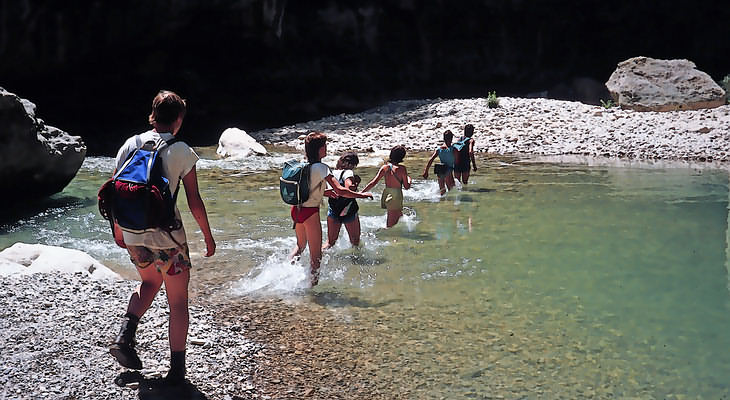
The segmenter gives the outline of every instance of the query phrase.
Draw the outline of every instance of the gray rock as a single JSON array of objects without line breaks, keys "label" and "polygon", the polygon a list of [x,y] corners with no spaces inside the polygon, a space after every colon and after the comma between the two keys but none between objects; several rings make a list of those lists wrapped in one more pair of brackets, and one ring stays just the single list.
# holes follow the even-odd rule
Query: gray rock
[{"label": "gray rock", "polygon": [[0,87],[0,184],[6,188],[12,188],[12,195],[1,196],[0,204],[4,205],[38,199],[61,191],[73,178],[83,162],[86,152],[86,146],[80,137],[71,135],[55,127],[47,125],[35,115],[36,105]]},{"label": "gray rock", "polygon": [[644,57],[635,57],[620,63],[607,82],[606,86],[614,100],[623,108],[641,111],[662,111],[693,110],[705,108],[715,108],[725,104],[725,91],[707,74],[698,70],[693,62],[686,60],[661,60]]}]

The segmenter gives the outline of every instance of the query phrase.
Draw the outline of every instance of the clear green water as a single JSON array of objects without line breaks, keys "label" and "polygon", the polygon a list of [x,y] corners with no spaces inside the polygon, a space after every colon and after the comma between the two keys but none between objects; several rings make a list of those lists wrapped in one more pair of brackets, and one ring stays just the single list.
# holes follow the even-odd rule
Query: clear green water
[{"label": "clear green water", "polygon": [[[380,364],[376,375],[385,381],[398,383],[416,398],[485,398],[497,394],[513,397],[722,398],[730,396],[730,298],[727,267],[728,173],[718,169],[597,167],[535,163],[517,160],[481,160],[482,167],[468,186],[439,199],[435,182],[416,179],[414,190],[406,191],[406,216],[393,230],[383,230],[385,215],[378,201],[360,201],[363,247],[351,250],[344,229],[336,247],[324,255],[321,285],[312,291],[306,290],[306,254],[295,266],[287,262],[286,253],[294,243],[288,211],[278,196],[278,165],[290,155],[277,153],[274,157],[235,162],[214,160],[213,148],[203,148],[199,167],[200,186],[219,247],[214,259],[202,259],[202,238],[180,197],[195,266],[193,292],[202,291],[234,301],[238,296],[273,296],[325,305],[323,310],[368,330],[361,343],[377,352]],[[60,245],[84,250],[124,275],[135,276],[124,252],[110,243],[107,224],[96,213],[95,190],[110,173],[111,158],[89,158],[71,185],[39,210],[28,210],[24,218],[2,225],[0,249],[19,241]],[[377,158],[366,159],[357,171],[366,182],[376,172]],[[406,165],[414,178],[421,171],[424,154],[408,158]]]}]

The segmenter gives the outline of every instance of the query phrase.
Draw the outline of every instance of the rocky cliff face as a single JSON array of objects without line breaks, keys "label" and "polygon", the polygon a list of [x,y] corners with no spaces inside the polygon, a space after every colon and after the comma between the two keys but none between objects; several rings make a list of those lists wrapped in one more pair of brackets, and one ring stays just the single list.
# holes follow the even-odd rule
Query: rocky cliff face
[{"label": "rocky cliff face", "polygon": [[[35,115],[35,105],[29,101],[0,88],[0,184],[3,188],[3,194],[0,198],[0,206],[4,207],[16,204],[26,204],[61,191],[73,178],[83,162],[86,152],[86,147],[80,137],[70,135],[52,126],[47,125]],[[8,209],[2,208],[7,213]]]},{"label": "rocky cliff face", "polygon": [[67,2],[0,0],[0,76],[5,86],[39,102],[52,120],[83,136],[93,154],[114,152],[126,136],[144,128],[152,96],[162,87],[178,91],[189,100],[190,110],[183,132],[191,143],[213,144],[225,127],[238,126],[249,131],[314,118],[327,114],[360,110],[394,98],[453,97],[484,96],[489,89],[504,95],[526,95],[532,92],[555,98],[577,98],[596,103],[603,94],[594,89],[581,93],[594,82],[604,83],[619,61],[642,55],[660,58],[687,58],[717,80],[730,71],[726,60],[730,42],[719,38],[727,37],[730,8],[714,2],[598,2],[499,0],[472,0],[458,1],[368,0],[354,3],[331,0],[294,1],[280,0],[187,0],[106,2],[98,1]]}]

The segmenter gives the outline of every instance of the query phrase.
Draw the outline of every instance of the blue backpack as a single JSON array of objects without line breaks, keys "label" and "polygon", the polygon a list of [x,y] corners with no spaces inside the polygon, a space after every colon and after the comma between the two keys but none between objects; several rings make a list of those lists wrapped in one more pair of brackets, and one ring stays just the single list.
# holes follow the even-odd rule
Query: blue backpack
[{"label": "blue backpack", "polygon": [[310,192],[309,185],[311,164],[293,159],[285,162],[280,179],[280,192],[282,200],[287,204],[299,206],[303,203],[308,200]]},{"label": "blue backpack", "polygon": [[145,143],[131,154],[116,174],[103,185],[98,194],[100,215],[110,221],[111,226],[116,222],[122,230],[134,233],[141,233],[156,228],[169,232],[180,229],[182,222],[175,216],[175,206],[179,185],[173,195],[170,191],[169,180],[162,175],[162,159],[159,154],[161,150],[177,141],[173,139],[168,142],[161,140],[157,142],[149,141]]},{"label": "blue backpack", "polygon": [[462,137],[460,140],[452,144],[452,145],[456,150],[460,152],[464,151],[468,151],[469,145],[468,147],[469,141],[472,139],[469,137]]}]

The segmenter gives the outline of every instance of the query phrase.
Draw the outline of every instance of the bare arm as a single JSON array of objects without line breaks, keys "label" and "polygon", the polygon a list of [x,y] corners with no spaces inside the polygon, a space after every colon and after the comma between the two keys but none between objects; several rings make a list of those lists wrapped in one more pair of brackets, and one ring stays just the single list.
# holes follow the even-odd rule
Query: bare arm
[{"label": "bare arm", "polygon": [[368,183],[362,191],[363,192],[367,192],[375,186],[378,182],[384,175],[386,166],[382,166],[379,171],[377,175]]},{"label": "bare arm", "polygon": [[475,160],[474,152],[474,148],[475,142],[473,138],[469,143],[469,154],[473,167],[473,171],[477,171],[477,168]]},{"label": "bare arm", "polygon": [[205,240],[207,251],[205,256],[210,257],[215,253],[216,245],[211,232],[205,207],[199,192],[195,166],[189,173],[183,177],[183,182],[185,189],[188,205],[193,216],[200,227]]},{"label": "bare arm", "polygon": [[427,179],[428,177],[428,172],[433,161],[434,161],[438,154],[438,148],[432,155],[430,159],[428,161],[426,167],[425,167],[422,175],[424,179]]},{"label": "bare arm", "polygon": [[332,175],[328,175],[325,179],[332,189],[337,195],[341,197],[352,198],[371,198],[373,197],[371,193],[363,192],[357,192],[350,190],[350,189],[340,185],[340,184]]}]

